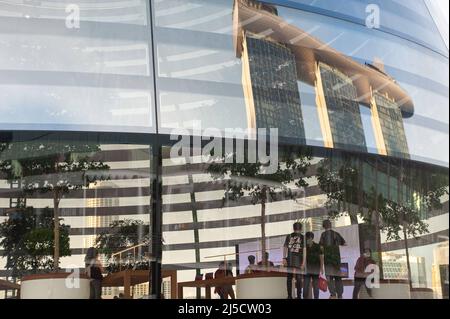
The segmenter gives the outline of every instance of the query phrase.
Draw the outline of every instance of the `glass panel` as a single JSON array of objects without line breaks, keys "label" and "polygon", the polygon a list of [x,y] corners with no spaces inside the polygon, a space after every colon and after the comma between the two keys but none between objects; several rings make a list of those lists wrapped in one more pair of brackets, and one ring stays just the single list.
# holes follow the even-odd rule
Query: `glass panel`
[{"label": "glass panel", "polygon": [[[373,298],[385,298],[393,294],[400,298],[442,298],[445,284],[440,273],[447,265],[444,258],[448,252],[448,238],[438,235],[445,233],[448,221],[448,178],[446,171],[393,160],[379,161],[353,154],[332,152],[304,157],[310,150],[279,148],[282,172],[296,171],[282,160],[288,155],[303,163],[307,169],[296,174],[295,182],[305,181],[304,191],[287,178],[277,179],[281,184],[274,183],[274,175],[261,175],[248,168],[259,164],[224,163],[221,156],[211,158],[195,156],[203,150],[187,147],[184,154],[175,156],[171,147],[165,147],[163,151],[163,217],[164,223],[163,270],[176,270],[182,293],[178,298],[246,298],[268,293],[273,298],[286,298],[290,293],[294,298],[299,291],[306,298],[314,298],[314,292],[303,286],[287,286],[285,277],[292,274],[296,264],[292,251],[283,249],[288,234],[288,248],[295,249],[289,242],[296,235],[293,226],[297,221],[303,226],[298,235],[312,237],[315,244],[306,248],[313,257],[308,257],[304,271],[313,280],[320,270],[314,247],[322,247],[325,257],[324,274],[338,276],[336,297],[366,299],[371,292]],[[380,288],[367,291],[360,284],[363,261],[374,265],[380,273]],[[250,297],[236,287],[244,281],[262,277],[272,281],[271,289],[254,290]],[[417,196],[436,202],[426,210],[436,212],[425,217],[417,204]],[[331,228],[343,238],[338,247],[329,243],[330,231],[322,228],[330,221]],[[331,292],[320,292],[315,297],[327,299]],[[220,280],[220,287],[209,292],[205,287],[218,285]],[[269,190],[267,202],[262,195],[261,190]],[[402,230],[408,224],[407,244]],[[425,182],[421,176],[432,176],[433,181]],[[403,196],[392,196],[401,187]],[[414,235],[421,236],[419,240],[412,240]],[[287,265],[282,261],[287,254]],[[417,194],[411,197],[405,193]]]},{"label": "glass panel", "polygon": [[387,33],[374,31],[353,23],[323,15],[255,1],[216,1],[212,2],[197,0],[183,1],[169,0],[155,3],[155,35],[157,51],[157,82],[161,133],[171,133],[174,128],[188,129],[184,133],[206,134],[205,128],[214,128],[216,134],[223,134],[227,128],[238,129],[278,128],[279,135],[299,143],[358,151],[419,160],[448,166],[448,108],[448,58],[414,43]]},{"label": "glass panel", "polygon": [[0,4],[0,96],[4,102],[0,108],[0,123],[12,129],[32,129],[38,126],[42,129],[94,130],[137,132],[154,132],[154,111],[152,105],[153,76],[151,70],[152,55],[149,43],[150,33],[148,22],[148,2],[141,0],[126,1],[48,1],[44,2],[4,1]]},{"label": "glass panel", "polygon": [[[59,298],[67,293],[67,298],[89,298],[89,282],[84,273],[89,269],[91,278],[100,280],[93,267],[101,270],[103,281],[98,281],[99,292],[104,300],[116,297],[137,298],[149,295],[150,230],[151,170],[150,162],[153,150],[147,145],[131,144],[100,143],[93,139],[52,140],[41,138],[27,141],[0,143],[0,279],[22,285],[21,293],[23,298],[46,298],[47,294]],[[74,271],[81,276],[79,289],[56,291],[42,289],[36,293],[26,286],[27,280],[43,280],[42,276],[55,276],[55,268],[57,273]],[[114,280],[124,269],[133,269],[133,289]],[[17,296],[17,291],[0,291],[1,298]],[[58,227],[55,226],[55,219],[59,219]]]},{"label": "glass panel", "polygon": [[[424,43],[432,48],[448,54],[448,49],[439,34],[435,23],[428,9],[423,0],[410,0],[406,6],[405,1],[363,0],[339,0],[335,1],[319,0],[269,0],[266,2],[290,6],[295,6],[300,3],[306,10],[308,7],[322,10],[319,12],[330,14],[342,18],[350,17],[351,19],[365,25],[367,18],[374,14],[374,10],[378,10],[379,16],[379,21],[381,29],[402,36],[412,39],[420,43]],[[413,19],[414,23],[410,23]]]}]

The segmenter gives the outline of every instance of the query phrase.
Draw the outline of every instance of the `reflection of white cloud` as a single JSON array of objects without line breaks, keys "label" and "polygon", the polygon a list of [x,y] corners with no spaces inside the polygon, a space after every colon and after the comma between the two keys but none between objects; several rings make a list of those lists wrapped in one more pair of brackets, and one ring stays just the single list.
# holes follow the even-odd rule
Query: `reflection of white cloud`
[{"label": "reflection of white cloud", "polygon": [[216,64],[213,64],[196,68],[180,71],[176,72],[172,72],[171,75],[173,77],[183,77],[196,75],[214,72],[230,67],[234,66],[239,64],[241,62],[238,60],[233,60],[229,61]]},{"label": "reflection of white cloud", "polygon": [[110,111],[113,116],[135,115],[148,115],[150,112],[149,108],[143,107],[141,108],[128,108],[118,109],[114,109]]},{"label": "reflection of white cloud", "polygon": [[132,45],[128,44],[124,45],[104,46],[87,46],[81,51],[89,53],[94,52],[121,52],[126,51],[143,50],[147,51],[148,49],[148,44],[138,43],[139,44],[134,44]]},{"label": "reflection of white cloud", "polygon": [[167,16],[184,12],[201,7],[202,6],[198,4],[189,3],[182,5],[166,9],[160,9],[156,10],[155,16],[158,17],[160,17]]},{"label": "reflection of white cloud", "polygon": [[[166,56],[165,59],[166,60],[170,62],[174,62],[192,59],[203,57],[217,53],[219,51],[213,50],[196,50],[190,52],[172,55]],[[161,61],[164,58],[160,58]]]},{"label": "reflection of white cloud", "polygon": [[210,99],[206,100],[185,103],[178,104],[164,105],[161,107],[161,112],[173,112],[179,110],[190,110],[200,108],[213,106],[217,104],[217,100],[213,99]]},{"label": "reflection of white cloud", "polygon": [[144,59],[133,59],[135,60],[116,61],[105,61],[105,66],[110,67],[119,67],[138,66],[147,66],[148,62],[148,60]]},{"label": "reflection of white cloud", "polygon": [[146,92],[138,91],[126,92],[128,91],[122,91],[118,93],[118,96],[121,98],[145,98],[150,99],[150,95]]},{"label": "reflection of white cloud", "polygon": [[63,109],[64,110],[54,111],[47,111],[48,114],[52,117],[61,117],[67,114],[68,112],[67,110]]},{"label": "reflection of white cloud", "polygon": [[231,14],[231,11],[227,9],[228,10],[223,10],[214,14],[207,15],[200,18],[195,19],[180,23],[179,23],[168,25],[168,27],[177,28],[186,28],[194,26],[200,24],[216,20],[223,17]]}]

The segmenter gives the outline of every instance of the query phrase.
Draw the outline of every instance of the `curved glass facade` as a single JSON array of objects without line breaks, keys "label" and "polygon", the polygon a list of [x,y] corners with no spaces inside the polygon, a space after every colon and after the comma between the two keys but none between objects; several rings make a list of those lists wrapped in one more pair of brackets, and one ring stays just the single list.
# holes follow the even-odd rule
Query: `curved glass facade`
[{"label": "curved glass facade", "polygon": [[[37,273],[86,268],[85,259],[89,247],[96,247],[104,267],[103,298],[159,296],[166,298],[209,298],[216,279],[222,284],[211,297],[253,298],[239,291],[239,281],[259,276],[304,283],[273,296],[283,298],[295,293],[314,298],[305,282],[316,283],[305,258],[301,278],[292,275],[293,261],[284,262],[292,247],[284,243],[295,222],[303,224],[302,234],[313,233],[325,254],[325,275],[330,276],[328,252],[322,222],[328,220],[346,242],[337,249],[340,260],[335,290],[320,293],[319,297],[414,298],[448,298],[448,255],[449,71],[448,48],[425,0],[413,0],[406,6],[403,1],[203,0],[181,0],[0,1],[0,256],[0,296],[17,297],[17,287]],[[358,267],[367,248],[379,272],[380,287],[358,293]],[[221,261],[233,274],[232,282],[214,275]],[[123,274],[131,275],[131,287],[118,279]],[[58,219],[60,228],[51,228]]]}]

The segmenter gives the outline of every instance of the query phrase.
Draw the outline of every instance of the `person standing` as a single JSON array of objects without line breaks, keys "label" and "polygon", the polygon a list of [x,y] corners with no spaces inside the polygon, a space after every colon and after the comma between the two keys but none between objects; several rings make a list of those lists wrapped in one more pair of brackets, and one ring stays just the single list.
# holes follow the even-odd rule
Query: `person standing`
[{"label": "person standing", "polygon": [[324,261],[323,248],[319,244],[314,242],[314,233],[308,231],[305,236],[306,244],[306,260],[304,280],[303,295],[303,299],[308,299],[311,291],[310,286],[312,281],[313,295],[314,299],[319,299],[319,275],[323,273],[324,267]]},{"label": "person standing", "polygon": [[[223,285],[216,286],[214,292],[219,295],[220,299],[225,299],[225,300],[231,297],[231,299],[235,299],[235,296],[233,288],[231,284],[221,284]],[[231,264],[226,263],[222,261],[219,265],[219,269],[215,272],[214,278],[216,279],[228,277],[233,277],[233,273],[231,269]]]},{"label": "person standing", "polygon": [[372,297],[372,292],[371,288],[367,287],[366,282],[366,277],[373,272],[366,272],[368,266],[377,264],[372,258],[372,252],[370,248],[365,248],[363,253],[358,259],[355,266],[354,282],[353,299],[359,299],[359,293],[362,286],[364,286],[369,296]]},{"label": "person standing", "polygon": [[341,265],[340,246],[346,245],[344,238],[337,232],[332,229],[332,225],[330,220],[324,220],[322,225],[325,230],[321,235],[319,244],[323,247],[324,257],[325,271],[328,283],[328,287],[330,294],[330,299],[342,299],[343,295],[343,286],[340,267]]},{"label": "person standing", "polygon": [[102,292],[103,268],[99,259],[98,258],[98,252],[96,248],[90,247],[87,251],[85,258],[85,267],[88,278],[90,278],[90,299],[101,299]]},{"label": "person standing", "polygon": [[293,224],[293,232],[286,236],[283,251],[283,265],[288,267],[287,274],[287,289],[288,299],[292,299],[292,281],[294,277],[296,281],[297,299],[301,299],[302,285],[302,280],[301,269],[303,265],[303,259],[304,237],[301,233],[302,229],[302,224],[298,222]]},{"label": "person standing", "polygon": [[249,255],[248,258],[249,265],[246,268],[244,272],[246,274],[250,274],[254,273],[257,269],[257,267],[255,263],[256,261],[256,257],[253,255]]}]

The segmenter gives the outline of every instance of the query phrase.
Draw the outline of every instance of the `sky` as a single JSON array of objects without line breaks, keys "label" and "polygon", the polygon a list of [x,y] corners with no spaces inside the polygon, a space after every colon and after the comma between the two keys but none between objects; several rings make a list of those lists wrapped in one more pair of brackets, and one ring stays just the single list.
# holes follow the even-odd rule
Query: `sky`
[{"label": "sky", "polygon": [[444,13],[444,17],[446,20],[447,24],[449,24],[449,1],[447,0],[437,0],[439,3],[439,5],[442,9],[443,15]]},{"label": "sky", "polygon": [[449,0],[428,0],[427,3],[429,4],[430,10],[438,24],[440,29],[440,31],[444,38],[447,48],[449,47]]}]

